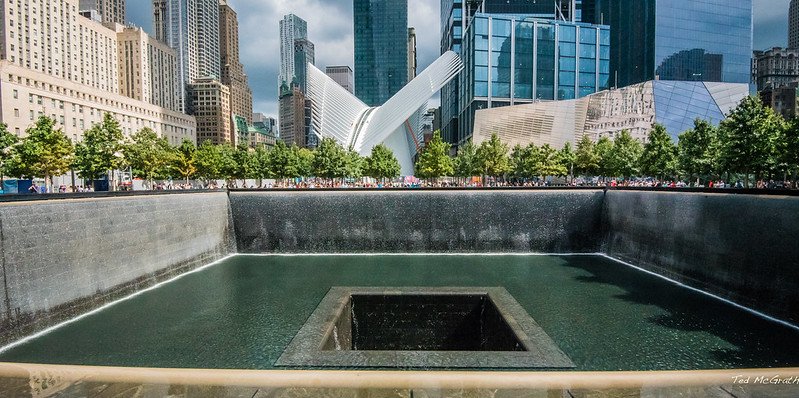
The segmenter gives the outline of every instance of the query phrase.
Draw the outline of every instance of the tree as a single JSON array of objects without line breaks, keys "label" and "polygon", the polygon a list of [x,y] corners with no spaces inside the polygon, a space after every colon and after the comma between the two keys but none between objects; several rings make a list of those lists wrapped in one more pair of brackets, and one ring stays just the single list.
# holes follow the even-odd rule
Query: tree
[{"label": "tree", "polygon": [[213,180],[217,180],[223,177],[220,171],[221,165],[221,154],[218,146],[214,145],[210,140],[206,140],[200,145],[194,153],[194,165],[196,168],[196,175],[203,180],[204,180],[208,186]]},{"label": "tree", "polygon": [[294,169],[297,177],[307,177],[313,175],[313,160],[315,155],[313,151],[307,148],[300,148],[295,145],[292,145],[290,158],[295,164]]},{"label": "tree", "polygon": [[458,149],[457,155],[453,161],[454,173],[456,177],[465,178],[469,178],[477,176],[482,173],[482,168],[476,154],[476,147],[470,139]]},{"label": "tree", "polygon": [[797,188],[797,174],[799,174],[799,119],[794,119],[786,124],[784,131],[783,129],[782,140],[783,144],[781,150],[782,155],[781,157],[782,161],[785,165],[786,173],[790,177],[793,182],[793,187]]},{"label": "tree", "polygon": [[614,143],[607,137],[601,137],[597,142],[594,148],[595,155],[597,160],[597,166],[596,171],[603,177],[613,176],[617,173],[614,167],[614,161],[613,157]]},{"label": "tree", "polygon": [[708,179],[714,174],[716,169],[717,157],[717,130],[713,125],[706,121],[697,118],[694,122],[694,128],[686,131],[679,136],[677,161],[679,171],[687,176],[690,181]]},{"label": "tree", "polygon": [[347,172],[347,151],[332,138],[324,137],[316,151],[313,161],[313,168],[315,176],[329,179],[346,177]]},{"label": "tree", "polygon": [[613,173],[615,175],[627,178],[637,175],[639,171],[638,165],[643,149],[642,145],[639,141],[635,140],[627,130],[622,130],[621,134],[614,139],[613,144],[613,151],[611,155],[611,161]]},{"label": "tree", "polygon": [[153,180],[159,177],[164,178],[169,172],[169,165],[173,163],[172,157],[174,153],[166,139],[159,137],[154,131],[147,127],[130,136],[130,140],[123,148],[125,162],[133,169],[133,174],[144,179],[152,185]]},{"label": "tree", "polygon": [[587,135],[583,135],[577,146],[575,162],[575,172],[584,175],[594,175],[600,171],[600,162],[601,160],[594,143]]},{"label": "tree", "polygon": [[381,180],[389,178],[396,178],[400,176],[401,171],[401,167],[393,152],[388,147],[383,144],[380,144],[372,148],[371,154],[366,159],[365,174],[370,177]]},{"label": "tree", "polygon": [[6,123],[0,123],[0,186],[2,186],[4,176],[9,175],[9,162],[13,154],[14,146],[19,142],[18,137],[8,131]]},{"label": "tree", "polygon": [[258,185],[261,186],[263,181],[261,180],[269,178],[273,176],[271,168],[271,151],[267,150],[266,146],[260,145],[255,148],[254,159],[256,168],[255,173],[255,178],[258,179]]},{"label": "tree", "polygon": [[347,177],[359,179],[364,175],[364,171],[366,167],[366,159],[360,156],[357,152],[351,150],[345,152],[345,176]]},{"label": "tree", "polygon": [[222,149],[223,168],[229,180],[227,185],[237,187],[237,180],[245,180],[249,178],[254,178],[257,172],[257,166],[254,154],[248,145],[242,143],[235,147],[231,145],[224,145]]},{"label": "tree", "polygon": [[573,180],[574,175],[574,171],[577,160],[577,153],[572,150],[571,142],[566,142],[563,147],[558,153],[558,157],[560,165],[564,167],[569,178]]},{"label": "tree", "polygon": [[118,122],[110,113],[105,113],[102,122],[94,125],[84,133],[82,142],[78,143],[75,148],[75,159],[74,166],[82,178],[92,180],[97,179],[113,170],[119,169],[123,162],[121,151],[124,145],[124,138]]},{"label": "tree", "polygon": [[188,184],[190,178],[194,176],[197,171],[194,157],[197,150],[195,146],[191,141],[184,139],[180,146],[174,148],[174,153],[171,159],[170,167],[183,178],[184,178],[187,184]]},{"label": "tree", "polygon": [[719,138],[720,157],[719,162],[722,169],[728,172],[744,174],[745,186],[750,187],[750,177],[753,173],[758,178],[774,166],[774,144],[780,127],[780,123],[772,109],[764,106],[759,98],[750,96],[744,99],[728,116],[720,125],[718,134]]},{"label": "tree", "polygon": [[511,170],[512,174],[517,178],[526,179],[532,178],[538,175],[539,165],[539,149],[532,142],[528,146],[524,147],[517,144],[513,149],[510,156]]},{"label": "tree", "polygon": [[51,193],[52,183],[52,177],[62,175],[69,171],[74,155],[72,143],[61,130],[54,129],[55,121],[45,116],[41,116],[34,125],[26,130],[26,136],[19,145],[15,146],[8,164],[8,174],[22,178],[26,177],[30,178],[39,177],[44,178],[47,190]]},{"label": "tree", "polygon": [[653,128],[648,137],[648,141],[644,147],[639,161],[641,172],[645,175],[663,180],[668,176],[674,176],[676,168],[677,149],[664,126],[656,123]]},{"label": "tree", "polygon": [[453,159],[448,155],[451,147],[449,143],[443,141],[441,137],[440,131],[435,131],[431,140],[423,149],[419,156],[415,166],[415,172],[416,176],[426,179],[430,178],[434,179],[445,176],[452,176],[454,173]]},{"label": "tree", "polygon": [[292,159],[292,151],[282,140],[278,140],[273,148],[269,152],[268,158],[269,164],[268,170],[269,169],[271,176],[283,180],[294,177],[296,172],[294,169]]},{"label": "tree", "polygon": [[558,151],[550,146],[549,144],[544,144],[539,150],[539,159],[538,172],[542,177],[553,176],[561,176],[566,175],[567,172],[565,167],[560,162]]},{"label": "tree", "polygon": [[507,145],[501,142],[496,134],[492,134],[491,139],[480,144],[477,150],[477,156],[482,170],[485,175],[495,177],[502,176],[511,171],[510,163],[508,155],[509,150]]}]

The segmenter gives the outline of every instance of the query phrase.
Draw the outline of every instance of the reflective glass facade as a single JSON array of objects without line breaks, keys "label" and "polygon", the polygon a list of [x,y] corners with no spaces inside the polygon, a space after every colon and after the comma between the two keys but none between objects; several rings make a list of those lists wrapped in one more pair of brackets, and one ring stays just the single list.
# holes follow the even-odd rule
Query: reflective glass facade
[{"label": "reflective glass facade", "polygon": [[585,22],[609,24],[612,31],[611,75],[615,77],[612,84],[620,87],[654,79],[667,80],[748,83],[750,79],[752,44],[752,0],[582,0],[582,15]]},{"label": "reflective glass facade", "polygon": [[559,21],[535,19],[524,16],[504,16],[477,14],[472,24],[467,30],[463,42],[462,55],[466,68],[458,80],[461,91],[459,101],[459,134],[455,142],[463,142],[471,136],[474,112],[479,109],[505,106],[542,100],[568,100],[582,97],[608,88],[610,74],[610,32],[609,27]]},{"label": "reflective glass facade", "polygon": [[355,64],[355,93],[360,100],[371,106],[378,106],[384,103],[401,89],[408,81],[408,23],[407,0],[354,0]]}]

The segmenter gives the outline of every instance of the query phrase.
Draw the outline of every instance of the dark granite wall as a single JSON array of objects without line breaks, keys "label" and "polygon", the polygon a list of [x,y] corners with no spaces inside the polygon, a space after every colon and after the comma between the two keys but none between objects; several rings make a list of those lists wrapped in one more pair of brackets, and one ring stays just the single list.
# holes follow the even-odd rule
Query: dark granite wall
[{"label": "dark granite wall", "polygon": [[0,317],[0,343],[9,342],[85,312],[179,274],[211,262],[235,251],[229,206],[226,192],[209,193],[0,203],[0,259],[2,263],[0,283]]},{"label": "dark granite wall", "polygon": [[610,191],[606,193],[603,215],[606,237],[602,251],[611,256],[731,300],[799,324],[799,197],[632,191]]},{"label": "dark granite wall", "polygon": [[571,252],[595,252],[600,243],[602,190],[526,191],[502,190],[498,191],[382,191],[230,192],[230,198],[239,251],[243,253],[362,252],[532,252],[566,253]]}]

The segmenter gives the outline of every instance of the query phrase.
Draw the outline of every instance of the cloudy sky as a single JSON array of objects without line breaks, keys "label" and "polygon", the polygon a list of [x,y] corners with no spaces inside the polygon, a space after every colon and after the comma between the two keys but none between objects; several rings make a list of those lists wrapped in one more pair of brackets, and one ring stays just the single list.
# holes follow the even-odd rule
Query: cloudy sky
[{"label": "cloudy sky", "polygon": [[[279,32],[278,23],[284,14],[293,13],[308,21],[309,39],[315,43],[316,65],[322,69],[327,65],[353,65],[353,49],[352,0],[227,0],[238,13],[240,29],[241,58],[247,72],[254,95],[254,111],[276,116],[277,110],[277,82],[279,70]],[[409,25],[416,28],[418,41],[419,72],[432,62],[439,53],[439,0],[409,0]],[[787,42],[787,13],[789,0],[754,0],[755,15],[754,42],[755,49],[763,49],[774,46],[785,46]],[[152,33],[152,0],[127,0],[128,20]]]}]

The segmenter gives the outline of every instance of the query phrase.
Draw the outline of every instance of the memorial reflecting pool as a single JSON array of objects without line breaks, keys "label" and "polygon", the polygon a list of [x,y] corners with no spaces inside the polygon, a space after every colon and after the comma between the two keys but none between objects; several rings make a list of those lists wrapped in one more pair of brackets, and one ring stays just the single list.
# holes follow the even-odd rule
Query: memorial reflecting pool
[{"label": "memorial reflecting pool", "polygon": [[512,296],[580,370],[657,370],[799,366],[798,331],[755,315],[731,305],[603,257],[589,256],[480,255],[355,255],[319,256],[236,256],[116,304],[1,353],[0,361],[66,364],[194,368],[274,369],[277,360],[332,287],[502,287]]}]

